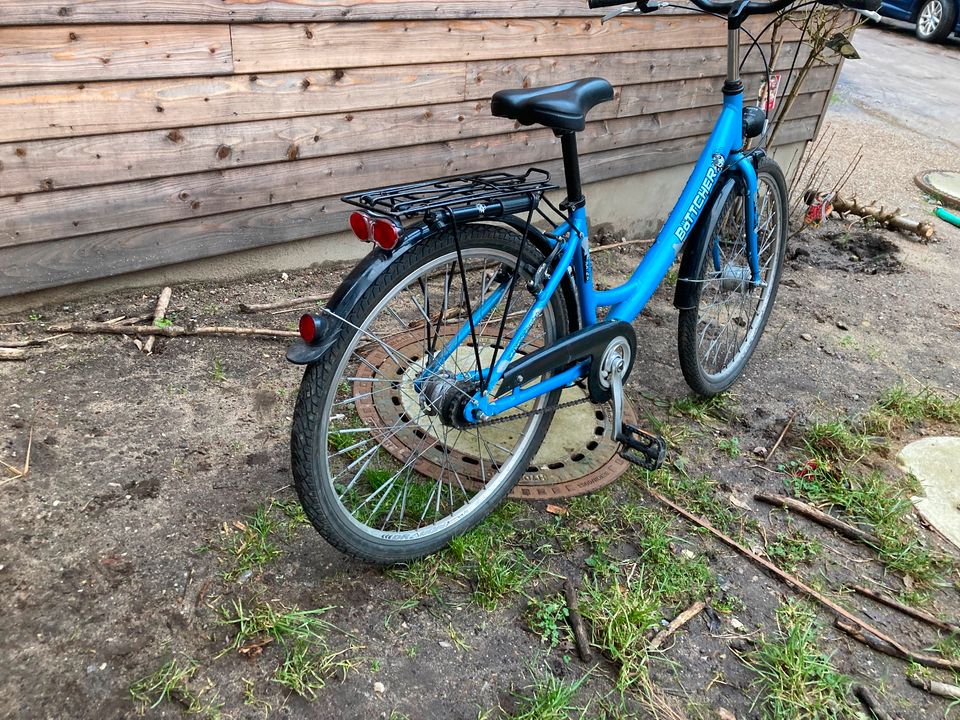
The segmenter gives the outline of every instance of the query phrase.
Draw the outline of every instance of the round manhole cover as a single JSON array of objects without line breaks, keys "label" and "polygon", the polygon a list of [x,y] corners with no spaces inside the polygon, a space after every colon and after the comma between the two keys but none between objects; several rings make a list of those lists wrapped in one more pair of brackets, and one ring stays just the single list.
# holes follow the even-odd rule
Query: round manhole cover
[{"label": "round manhole cover", "polygon": [[944,170],[929,170],[915,176],[915,182],[921,189],[940,200],[943,204],[956,208],[960,208],[960,171]]},{"label": "round manhole cover", "polygon": [[[447,431],[437,418],[419,412],[418,399],[397,387],[387,392],[371,392],[371,378],[400,376],[416,371],[397,365],[396,357],[410,357],[413,361],[424,340],[420,330],[391,337],[390,346],[397,351],[394,355],[378,344],[369,348],[354,380],[357,413],[372,426],[390,428],[408,426],[405,431],[392,433],[381,441],[383,449],[400,461],[407,461],[418,448],[426,447],[413,466],[419,473],[440,480],[442,466],[451,469],[465,486],[480,489],[484,481],[476,450],[476,442],[466,434],[454,441],[430,442],[430,438],[446,438]],[[619,445],[610,439],[611,414],[607,407],[583,403],[556,411],[549,431],[531,464],[511,493],[512,498],[545,500],[563,498],[595,491],[621,476],[630,464],[618,455]],[[485,432],[487,442],[496,443],[499,436],[508,445],[525,429],[526,419],[520,419],[490,426]],[[559,401],[565,403],[586,398],[586,390],[576,386],[564,390]],[[624,421],[634,424],[636,417],[631,405],[625,404]],[[411,424],[409,418],[419,418]]]}]

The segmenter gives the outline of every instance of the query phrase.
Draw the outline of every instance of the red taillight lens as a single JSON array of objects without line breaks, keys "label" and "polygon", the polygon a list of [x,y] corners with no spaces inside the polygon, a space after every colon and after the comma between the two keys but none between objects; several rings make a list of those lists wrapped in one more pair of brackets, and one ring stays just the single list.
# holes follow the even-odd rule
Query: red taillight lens
[{"label": "red taillight lens", "polygon": [[318,338],[320,327],[320,318],[309,314],[304,314],[299,321],[299,332],[302,339],[309,344],[313,343]]},{"label": "red taillight lens", "polygon": [[384,250],[392,250],[397,244],[399,237],[399,228],[389,221],[380,219],[374,222],[373,227],[373,241]]},{"label": "red taillight lens", "polygon": [[368,241],[372,240],[371,235],[371,222],[369,218],[362,213],[358,212],[354,212],[350,215],[349,222],[350,226],[357,238],[363,241]]}]

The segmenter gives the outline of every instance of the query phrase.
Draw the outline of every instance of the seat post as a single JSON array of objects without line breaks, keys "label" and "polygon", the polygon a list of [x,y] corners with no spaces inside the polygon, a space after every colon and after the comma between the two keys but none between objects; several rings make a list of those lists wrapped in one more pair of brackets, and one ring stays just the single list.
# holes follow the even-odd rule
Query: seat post
[{"label": "seat post", "polygon": [[567,197],[562,205],[563,209],[575,209],[584,205],[584,198],[582,192],[576,135],[575,131],[565,130],[555,130],[555,134],[559,136],[561,140]]}]

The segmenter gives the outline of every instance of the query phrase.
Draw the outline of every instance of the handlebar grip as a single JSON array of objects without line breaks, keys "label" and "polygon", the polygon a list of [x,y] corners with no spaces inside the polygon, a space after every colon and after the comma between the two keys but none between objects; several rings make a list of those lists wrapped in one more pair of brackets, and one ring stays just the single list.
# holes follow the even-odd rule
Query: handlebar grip
[{"label": "handlebar grip", "polygon": [[631,0],[588,0],[588,4],[591,9],[595,9],[599,8],[630,4]]}]

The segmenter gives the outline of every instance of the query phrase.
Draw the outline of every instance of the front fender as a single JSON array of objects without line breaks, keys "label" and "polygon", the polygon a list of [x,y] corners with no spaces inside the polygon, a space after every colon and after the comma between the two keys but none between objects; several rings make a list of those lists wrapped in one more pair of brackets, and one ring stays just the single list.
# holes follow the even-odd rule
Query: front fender
[{"label": "front fender", "polygon": [[719,220],[719,216],[730,194],[734,192],[739,181],[736,175],[728,175],[719,181],[696,225],[685,245],[678,273],[678,278],[675,291],[674,306],[680,310],[688,310],[696,307],[697,276],[700,260],[710,241],[710,233]]}]

